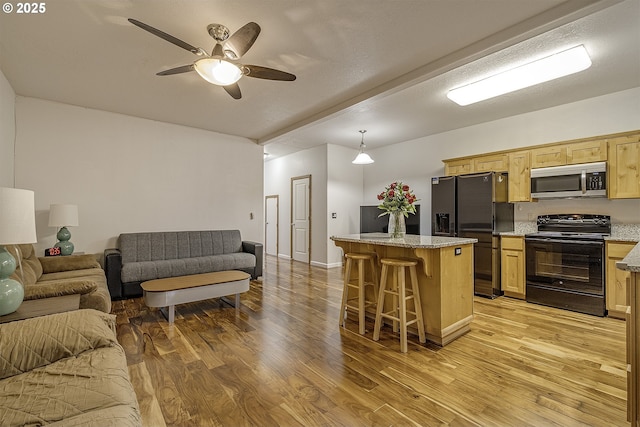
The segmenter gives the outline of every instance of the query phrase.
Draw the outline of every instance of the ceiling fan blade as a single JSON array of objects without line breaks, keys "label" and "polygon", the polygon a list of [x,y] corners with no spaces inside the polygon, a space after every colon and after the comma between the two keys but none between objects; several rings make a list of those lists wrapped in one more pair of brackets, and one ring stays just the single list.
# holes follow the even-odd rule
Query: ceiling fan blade
[{"label": "ceiling fan blade", "polygon": [[292,81],[296,80],[296,76],[292,74],[282,71],[266,67],[253,65],[243,65],[242,68],[246,76],[251,77],[263,79],[285,81]]},{"label": "ceiling fan blade", "polygon": [[167,41],[175,45],[191,52],[197,55],[202,55],[202,49],[193,46],[173,36],[139,21],[131,18],[129,18],[128,21],[137,26]]},{"label": "ceiling fan blade", "polygon": [[[256,40],[261,30],[260,26],[254,22],[249,22],[242,27],[229,37],[225,43],[225,52],[230,59],[239,59],[249,50]],[[231,51],[230,54],[226,52]]]},{"label": "ceiling fan blade", "polygon": [[236,83],[232,83],[234,84],[228,85],[223,87],[227,93],[235,99],[241,99],[242,95],[241,96],[241,91],[239,85]]},{"label": "ceiling fan blade", "polygon": [[194,65],[192,64],[188,64],[190,65],[185,65],[178,67],[161,71],[156,74],[156,75],[160,76],[178,74],[193,71],[194,69]]}]

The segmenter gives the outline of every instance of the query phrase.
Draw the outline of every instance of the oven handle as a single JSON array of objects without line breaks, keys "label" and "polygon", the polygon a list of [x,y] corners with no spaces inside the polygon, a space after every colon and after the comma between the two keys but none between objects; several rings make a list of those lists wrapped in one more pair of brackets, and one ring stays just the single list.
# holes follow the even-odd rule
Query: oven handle
[{"label": "oven handle", "polygon": [[525,237],[525,243],[528,242],[554,243],[559,243],[564,244],[568,243],[573,244],[587,245],[596,246],[603,246],[605,241],[589,241],[581,240],[563,239],[543,238]]}]

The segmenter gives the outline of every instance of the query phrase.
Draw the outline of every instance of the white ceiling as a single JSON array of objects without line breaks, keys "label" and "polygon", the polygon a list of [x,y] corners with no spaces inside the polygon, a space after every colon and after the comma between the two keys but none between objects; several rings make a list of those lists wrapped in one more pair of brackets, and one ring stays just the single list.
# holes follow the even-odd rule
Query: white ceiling
[{"label": "white ceiling", "polygon": [[[59,0],[46,2],[45,14],[0,13],[0,67],[17,94],[194,127],[250,138],[265,146],[265,150],[275,157],[329,142],[357,149],[360,139],[359,129],[366,129],[365,143],[371,148],[640,86],[640,0],[331,0],[313,1],[291,0],[92,0]],[[234,101],[223,89],[205,82],[195,73],[158,77],[157,71],[191,63],[198,57],[127,22],[132,17],[210,52],[214,43],[205,29],[209,23],[222,23],[233,32],[251,20],[262,26],[262,33],[241,62],[284,70],[298,76],[295,82],[279,82],[243,77],[239,83],[244,97]],[[578,74],[463,108],[446,99],[446,91],[500,70],[583,43],[592,57],[593,67]]]}]

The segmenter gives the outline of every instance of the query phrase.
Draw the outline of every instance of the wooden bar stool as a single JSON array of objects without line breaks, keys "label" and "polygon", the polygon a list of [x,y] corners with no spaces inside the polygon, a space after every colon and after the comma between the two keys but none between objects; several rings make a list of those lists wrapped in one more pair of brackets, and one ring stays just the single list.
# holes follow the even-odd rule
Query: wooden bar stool
[{"label": "wooden bar stool", "polygon": [[[344,326],[348,308],[359,314],[359,334],[365,334],[365,308],[375,304],[375,299],[378,294],[378,279],[377,270],[375,262],[376,253],[345,253],[346,263],[344,275],[344,284],[342,300],[340,312],[340,326]],[[374,300],[370,301],[366,300],[365,293],[365,287],[368,285],[372,286],[374,293]],[[357,265],[358,273],[358,277],[356,282],[351,280],[351,272],[354,260]],[[365,262],[369,264],[372,280],[371,282],[365,281]],[[349,296],[349,289],[356,289],[356,296]],[[349,304],[353,300],[357,300],[357,304]]]},{"label": "wooden bar stool", "polygon": [[[416,267],[419,261],[411,259],[402,259],[384,258],[380,261],[382,265],[381,280],[376,313],[373,340],[378,342],[383,318],[387,318],[393,320],[393,331],[396,332],[398,323],[400,327],[400,342],[401,352],[406,353],[408,349],[407,342],[407,326],[417,323],[420,344],[426,342],[425,330],[418,286]],[[391,310],[384,312],[385,295],[392,295],[393,306]],[[406,283],[406,267],[410,270],[411,288],[407,290]],[[392,273],[395,277],[395,287],[392,286],[393,281],[388,279],[389,267],[393,269]],[[407,302],[413,300],[413,311],[407,311]],[[413,320],[407,320],[407,313],[413,315]]]}]

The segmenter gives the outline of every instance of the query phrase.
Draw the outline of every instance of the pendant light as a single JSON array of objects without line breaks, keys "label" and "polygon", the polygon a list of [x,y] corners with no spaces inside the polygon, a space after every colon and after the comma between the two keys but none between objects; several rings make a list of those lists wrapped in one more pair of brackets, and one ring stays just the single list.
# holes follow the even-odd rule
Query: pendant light
[{"label": "pendant light", "polygon": [[366,133],[366,130],[360,130],[361,136],[360,150],[358,155],[356,157],[352,162],[354,164],[369,164],[374,163],[374,161],[368,154],[364,152],[365,147],[366,147],[364,143],[364,133]]}]

